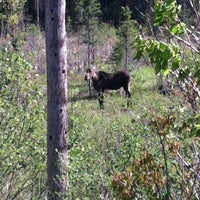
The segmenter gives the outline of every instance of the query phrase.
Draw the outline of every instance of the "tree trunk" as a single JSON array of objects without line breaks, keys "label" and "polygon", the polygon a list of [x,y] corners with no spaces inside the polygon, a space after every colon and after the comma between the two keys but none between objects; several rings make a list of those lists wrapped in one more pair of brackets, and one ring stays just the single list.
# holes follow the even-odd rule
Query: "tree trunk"
[{"label": "tree trunk", "polygon": [[[88,68],[92,67],[91,66],[91,58],[90,60],[91,56],[91,31],[90,22],[90,18],[88,19],[87,30],[88,31],[87,34],[88,39],[87,43],[88,41],[87,48],[87,52],[88,64]],[[89,80],[88,84],[89,83],[88,87],[89,91],[89,98],[93,97],[92,96],[91,81],[92,80]]]},{"label": "tree trunk", "polygon": [[128,35],[126,32],[125,45],[125,69],[128,70],[128,58],[129,54],[128,49]]},{"label": "tree trunk", "polygon": [[39,28],[40,21],[40,17],[39,6],[39,0],[36,0],[35,5],[36,9],[35,7],[36,11],[36,23]]},{"label": "tree trunk", "polygon": [[48,178],[47,182],[48,192],[48,200],[61,200],[65,198],[67,187],[67,132],[68,134],[67,125],[67,67],[66,62],[67,58],[66,53],[66,40],[65,17],[65,0],[46,0],[45,5],[45,16],[46,48],[47,70],[47,95],[48,97],[47,104],[48,109],[47,118],[47,174]]}]

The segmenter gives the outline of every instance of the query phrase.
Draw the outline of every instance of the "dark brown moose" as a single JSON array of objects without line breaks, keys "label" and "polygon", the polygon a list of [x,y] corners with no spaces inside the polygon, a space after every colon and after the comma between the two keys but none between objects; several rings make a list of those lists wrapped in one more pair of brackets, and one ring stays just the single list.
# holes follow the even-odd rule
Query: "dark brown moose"
[{"label": "dark brown moose", "polygon": [[93,85],[94,89],[98,92],[98,99],[100,106],[101,110],[102,109],[104,108],[103,101],[103,92],[106,90],[116,90],[122,87],[126,93],[127,98],[128,97],[131,97],[130,90],[130,85],[131,77],[128,71],[122,70],[123,71],[118,71],[111,73],[107,73],[103,71],[100,71],[96,72],[96,71],[91,69],[87,69],[85,73],[85,80],[87,81],[92,80]]}]

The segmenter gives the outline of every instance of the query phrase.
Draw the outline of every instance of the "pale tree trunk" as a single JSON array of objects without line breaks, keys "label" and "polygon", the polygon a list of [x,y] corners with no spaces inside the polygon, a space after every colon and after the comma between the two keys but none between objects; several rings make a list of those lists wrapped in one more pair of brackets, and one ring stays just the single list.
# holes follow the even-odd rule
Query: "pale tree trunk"
[{"label": "pale tree trunk", "polygon": [[47,103],[48,110],[47,117],[47,133],[47,174],[48,178],[47,182],[48,192],[48,200],[61,200],[65,198],[67,187],[67,132],[68,134],[67,125],[67,67],[66,62],[67,58],[66,53],[66,41],[65,18],[65,0],[46,0],[45,5],[45,18],[46,46],[47,72],[47,94],[48,98]]}]

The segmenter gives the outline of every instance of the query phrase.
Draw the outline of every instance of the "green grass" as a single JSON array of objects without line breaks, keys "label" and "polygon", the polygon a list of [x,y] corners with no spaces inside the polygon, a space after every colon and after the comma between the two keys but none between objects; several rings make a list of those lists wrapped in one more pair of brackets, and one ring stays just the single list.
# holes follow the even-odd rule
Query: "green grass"
[{"label": "green grass", "polygon": [[[116,91],[105,93],[104,98],[104,102],[105,106],[104,110],[100,110],[97,98],[90,100],[84,97],[88,96],[87,85],[82,76],[74,77],[70,78],[68,95],[73,95],[80,94],[76,101],[68,102],[69,128],[69,144],[71,148],[69,151],[70,168],[69,173],[69,199],[99,199],[99,195],[106,189],[106,194],[112,199],[114,199],[112,184],[113,177],[117,172],[121,172],[131,165],[134,159],[139,158],[146,152],[151,153],[155,158],[156,162],[164,165],[162,150],[159,138],[152,129],[151,125],[153,117],[158,116],[162,116],[166,117],[172,115],[176,115],[176,120],[170,130],[169,136],[183,143],[181,136],[176,126],[181,126],[187,112],[190,113],[190,109],[184,114],[180,115],[179,108],[179,103],[174,96],[171,101],[167,96],[160,95],[156,88],[156,77],[152,72],[150,68],[145,68],[138,71],[134,72],[134,76],[131,89],[132,96],[129,107],[127,107],[128,98]],[[174,174],[174,168],[170,163],[170,173]],[[81,87],[76,88],[77,85]],[[163,176],[165,177],[164,171]]]},{"label": "green grass", "polygon": [[144,67],[137,70],[134,70],[132,73],[133,80],[132,81],[133,87],[136,88],[134,89],[139,91],[143,90],[147,90],[151,89],[155,90],[157,87],[157,77],[152,68],[150,67]]},{"label": "green grass", "polygon": [[[104,110],[100,110],[98,100],[94,98],[88,99],[88,84],[84,80],[84,74],[69,74],[68,79],[68,142],[69,148],[68,152],[69,160],[69,186],[67,192],[67,199],[72,200],[79,200],[102,199],[121,199],[122,192],[121,188],[116,186],[120,181],[116,182],[114,188],[113,181],[114,177],[121,177],[122,185],[127,185],[130,181],[132,186],[126,189],[125,193],[129,194],[133,185],[141,199],[165,199],[166,189],[166,173],[164,169],[165,164],[158,130],[167,129],[165,144],[170,180],[170,188],[172,199],[190,199],[190,194],[192,194],[192,184],[195,178],[195,174],[191,174],[192,171],[197,171],[194,147],[199,153],[199,141],[198,137],[199,132],[195,129],[195,125],[199,123],[199,118],[192,116],[190,108],[186,105],[180,106],[181,101],[178,97],[160,95],[157,89],[157,78],[150,68],[142,68],[131,72],[133,78],[131,88],[132,99],[127,99],[124,93],[113,91],[106,92],[104,95]],[[21,102],[20,107],[16,97],[12,105],[8,97],[13,95],[16,90],[15,87],[18,83],[16,78],[16,84],[9,82],[4,84],[9,84],[9,91],[6,86],[2,91],[2,97],[7,97],[1,99],[1,128],[3,135],[1,138],[2,147],[0,152],[2,156],[1,175],[2,175],[0,196],[4,199],[12,199],[17,195],[16,199],[26,198],[43,199],[46,195],[46,96],[42,94],[45,93],[45,78],[33,73],[32,79],[27,79],[24,69],[20,73],[20,80],[25,80],[21,82],[19,95]],[[165,183],[155,190],[155,184],[146,184],[140,180],[145,177],[150,177],[152,168],[156,168],[157,166],[161,166],[162,172],[162,178]],[[181,170],[181,166],[176,155],[171,154],[170,143],[175,145],[180,143],[182,147],[179,152],[187,162],[191,164],[192,170],[188,171]],[[143,173],[134,168],[133,162],[142,160],[146,154],[152,154],[153,161],[145,161],[150,165],[144,167]],[[161,122],[172,116],[174,117],[172,123],[166,129]],[[130,178],[125,176],[128,169],[134,178],[134,183]],[[11,76],[9,69],[6,73],[8,78]],[[10,183],[14,187],[7,187]],[[194,188],[199,188],[197,183]],[[129,106],[126,105],[129,100]],[[128,199],[137,199],[132,197]],[[19,66],[16,70],[20,70]],[[183,179],[187,180],[183,183]],[[185,193],[186,189],[189,193]]]}]

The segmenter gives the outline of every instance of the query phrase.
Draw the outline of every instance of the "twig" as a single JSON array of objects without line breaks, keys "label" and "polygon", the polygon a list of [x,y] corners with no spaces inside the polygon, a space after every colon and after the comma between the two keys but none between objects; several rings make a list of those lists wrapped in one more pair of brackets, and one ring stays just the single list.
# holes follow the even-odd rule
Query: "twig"
[{"label": "twig", "polygon": [[166,185],[167,193],[166,200],[169,200],[170,195],[170,191],[169,178],[169,174],[167,162],[167,157],[164,144],[162,139],[160,135],[158,133],[160,140],[160,144],[161,142],[162,149],[164,160],[165,166],[166,180]]},{"label": "twig", "polygon": [[200,53],[198,49],[195,47],[189,42],[176,35],[171,32],[167,26],[165,26],[165,28],[168,32],[169,31],[170,34],[174,37],[188,46],[197,53]]},{"label": "twig", "polygon": [[[192,148],[195,155],[196,161],[197,159],[197,164],[195,176],[194,181],[192,187],[191,193],[189,197],[191,198],[188,198],[192,200],[192,196],[194,192],[195,194],[195,186],[197,182],[200,178],[200,167],[199,156],[198,152],[197,152],[195,147],[193,142],[192,144]],[[196,195],[197,199],[199,199],[198,196],[197,197]]]}]

